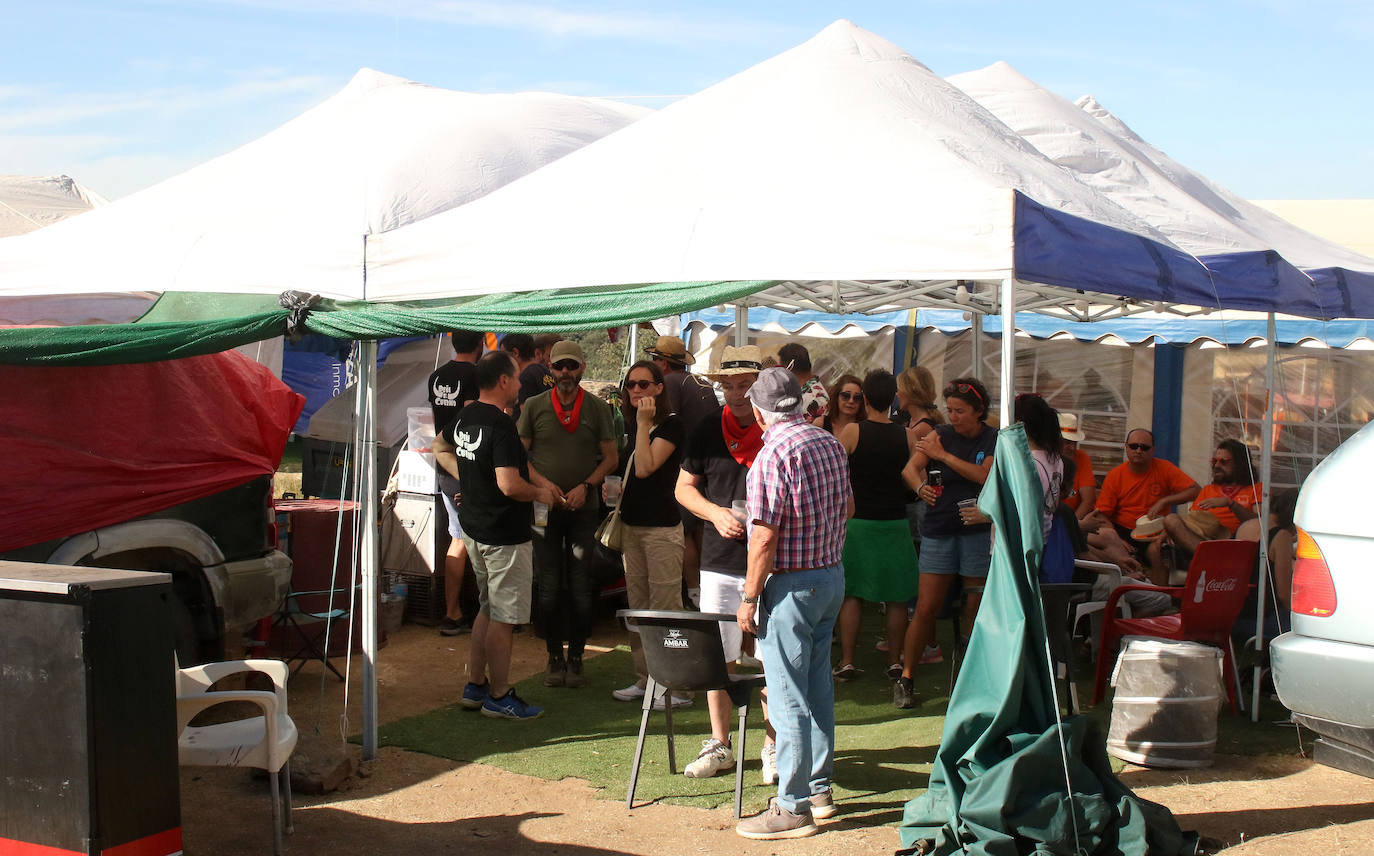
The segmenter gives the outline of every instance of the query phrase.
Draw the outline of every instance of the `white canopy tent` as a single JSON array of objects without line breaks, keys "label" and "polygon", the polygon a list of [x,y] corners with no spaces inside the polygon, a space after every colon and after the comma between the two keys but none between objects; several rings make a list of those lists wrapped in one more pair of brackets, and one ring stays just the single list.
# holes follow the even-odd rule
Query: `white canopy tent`
[{"label": "white canopy tent", "polygon": [[[980,70],[952,76],[948,80],[965,91],[1052,161],[1154,226],[1183,249],[1201,258],[1217,275],[1240,290],[1272,288],[1284,292],[1286,279],[1300,293],[1305,275],[1288,263],[1312,270],[1314,277],[1334,287],[1317,290],[1316,315],[1330,318],[1355,306],[1348,281],[1374,281],[1374,261],[1298,228],[1178,164],[1134,133],[1128,126],[1088,96],[1074,104],[1042,88],[1002,61]],[[1273,403],[1265,415],[1260,477],[1264,485],[1261,516],[1268,520],[1272,475]],[[1272,394],[1276,341],[1275,312],[1269,311],[1267,332],[1267,376]],[[1260,643],[1263,638],[1266,579],[1261,578],[1257,622]],[[1260,566],[1267,566],[1267,541],[1260,539]],[[1258,679],[1251,714],[1258,716]]]},{"label": "white canopy tent", "polygon": [[45,176],[0,175],[0,238],[24,234],[52,224],[72,216],[107,204],[108,200],[66,175]]},{"label": "white canopy tent", "polygon": [[[289,288],[339,298],[361,297],[365,283],[367,236],[460,206],[646,115],[647,109],[612,101],[545,93],[479,94],[450,91],[363,69],[341,92],[258,140],[150,188],[69,221],[0,242],[0,316],[18,324],[123,323],[142,316],[163,291],[276,295]],[[358,460],[374,464],[378,426],[375,341],[359,352]],[[364,591],[364,689],[365,749],[375,751],[376,706],[374,585]],[[376,582],[374,527],[361,528],[363,577]],[[274,360],[280,373],[280,337],[240,348],[255,358]],[[361,467],[363,496],[376,495],[375,465]]]}]

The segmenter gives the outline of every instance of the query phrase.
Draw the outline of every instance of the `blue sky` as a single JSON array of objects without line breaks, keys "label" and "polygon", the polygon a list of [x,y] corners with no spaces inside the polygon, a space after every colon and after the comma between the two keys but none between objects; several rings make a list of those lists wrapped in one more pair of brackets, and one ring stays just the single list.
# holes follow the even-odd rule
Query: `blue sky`
[{"label": "blue sky", "polygon": [[[1373,4],[1367,0],[1216,0],[1073,3],[1048,0],[917,0],[847,3],[793,2],[594,3],[557,0],[105,0],[4,0],[0,50],[0,173],[70,175],[111,198],[126,195],[260,136],[335,93],[363,66],[442,87],[491,93],[536,89],[597,96],[670,96],[690,94],[804,41],[843,16],[899,45],[943,76],[1003,61],[1068,99],[1090,93],[1156,146],[1246,198],[1374,198]],[[661,107],[668,98],[643,98],[636,103]]]}]

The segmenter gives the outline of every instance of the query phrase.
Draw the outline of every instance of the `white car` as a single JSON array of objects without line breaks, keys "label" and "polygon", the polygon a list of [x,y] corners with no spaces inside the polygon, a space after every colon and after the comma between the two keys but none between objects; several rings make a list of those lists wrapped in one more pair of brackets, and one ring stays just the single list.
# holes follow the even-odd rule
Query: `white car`
[{"label": "white car", "polygon": [[1292,592],[1292,630],[1273,640],[1270,651],[1274,683],[1282,703],[1293,713],[1293,720],[1319,734],[1314,756],[1319,762],[1374,778],[1374,619],[1374,500],[1370,499],[1369,482],[1374,473],[1374,426],[1372,422],[1344,443],[1314,470],[1301,490],[1294,518],[1298,528]]}]

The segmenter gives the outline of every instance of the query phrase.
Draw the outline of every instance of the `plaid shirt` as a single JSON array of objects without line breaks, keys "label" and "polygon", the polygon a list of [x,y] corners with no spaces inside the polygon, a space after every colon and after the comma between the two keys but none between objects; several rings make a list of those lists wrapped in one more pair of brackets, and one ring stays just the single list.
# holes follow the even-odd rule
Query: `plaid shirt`
[{"label": "plaid shirt", "polygon": [[848,459],[843,446],[830,433],[808,423],[804,414],[782,418],[765,432],[763,446],[748,472],[748,519],[778,527],[778,544],[775,567],[779,569],[803,569],[829,566],[840,563],[846,528],[846,505],[851,493]]}]

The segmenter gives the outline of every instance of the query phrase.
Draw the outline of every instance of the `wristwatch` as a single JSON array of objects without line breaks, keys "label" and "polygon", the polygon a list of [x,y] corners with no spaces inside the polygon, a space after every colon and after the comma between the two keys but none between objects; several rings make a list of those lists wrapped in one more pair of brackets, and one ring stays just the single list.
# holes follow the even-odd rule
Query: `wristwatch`
[{"label": "wristwatch", "polygon": [[742,602],[746,604],[756,604],[759,600],[758,596],[751,597],[742,597]]}]

